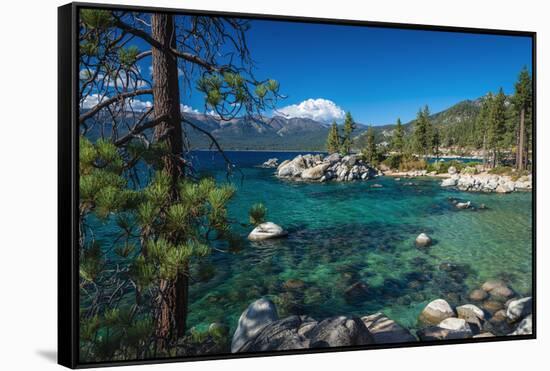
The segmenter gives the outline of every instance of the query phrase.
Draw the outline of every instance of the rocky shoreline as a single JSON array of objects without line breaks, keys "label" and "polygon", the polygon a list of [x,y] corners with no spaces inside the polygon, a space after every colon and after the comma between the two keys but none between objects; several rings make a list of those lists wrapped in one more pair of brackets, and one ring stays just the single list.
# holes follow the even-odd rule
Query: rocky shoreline
[{"label": "rocky shoreline", "polygon": [[279,164],[278,158],[270,158],[258,167],[265,168],[275,168],[275,177],[297,181],[323,182],[332,181],[363,181],[372,179],[382,175],[393,177],[397,180],[401,178],[431,177],[443,179],[440,186],[455,188],[462,191],[473,192],[491,192],[504,194],[519,191],[530,191],[532,187],[532,174],[526,175],[516,178],[509,175],[502,175],[492,174],[479,167],[466,167],[460,172],[454,166],[450,166],[447,173],[439,173],[435,171],[420,170],[398,171],[380,166],[381,170],[363,161],[360,155],[354,154],[345,156],[335,153],[330,155],[313,154],[299,155],[291,160],[286,160]]},{"label": "rocky shoreline", "polygon": [[283,318],[279,318],[275,304],[267,298],[261,298],[250,304],[241,315],[231,342],[231,353],[243,352],[270,351],[379,344],[409,343],[411,342],[456,339],[470,339],[514,335],[527,335],[532,333],[532,297],[519,297],[501,280],[491,280],[471,292],[469,298],[469,303],[453,307],[445,299],[436,299],[427,304],[419,315],[417,329],[407,329],[380,312],[359,317],[353,316],[336,316],[318,320],[305,315],[293,315]]}]

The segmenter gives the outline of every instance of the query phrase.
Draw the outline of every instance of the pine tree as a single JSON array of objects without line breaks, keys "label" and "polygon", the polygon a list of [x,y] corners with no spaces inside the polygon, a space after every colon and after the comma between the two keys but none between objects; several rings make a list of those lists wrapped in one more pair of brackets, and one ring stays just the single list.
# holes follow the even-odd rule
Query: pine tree
[{"label": "pine tree", "polygon": [[526,121],[530,121],[532,102],[532,84],[530,75],[526,68],[521,71],[515,86],[515,93],[513,97],[513,103],[519,117],[519,123],[517,126],[517,138],[516,161],[516,169],[523,170],[528,162],[528,150],[527,139],[528,133]]},{"label": "pine tree", "polygon": [[483,163],[485,167],[487,160],[487,140],[491,106],[492,106],[493,97],[492,93],[488,93],[482,100],[481,104],[481,108],[479,113],[476,118],[475,125],[475,135],[476,139],[475,144],[476,148],[483,148]]},{"label": "pine tree", "polygon": [[343,155],[347,155],[351,153],[352,141],[352,134],[356,127],[356,125],[353,120],[351,113],[347,112],[345,117],[342,142],[341,146],[340,151]]},{"label": "pine tree", "polygon": [[327,139],[327,150],[329,154],[335,153],[340,151],[341,143],[338,129],[337,125],[335,121],[334,120],[329,130],[328,136]]},{"label": "pine tree", "polygon": [[398,118],[397,120],[396,127],[393,134],[392,143],[392,149],[399,153],[402,153],[404,149],[404,130],[400,119]]},{"label": "pine tree", "polygon": [[371,164],[377,164],[378,160],[378,154],[376,145],[374,129],[370,125],[367,130],[367,142],[366,147],[362,150],[362,155],[365,160],[366,161]]},{"label": "pine tree", "polygon": [[492,101],[489,118],[489,125],[487,135],[488,148],[492,151],[493,155],[492,164],[495,168],[498,164],[503,137],[506,129],[506,120],[505,113],[506,109],[505,105],[506,97],[501,87],[499,92]]},{"label": "pine tree", "polygon": [[414,144],[414,148],[419,154],[423,156],[427,156],[430,152],[433,145],[433,130],[429,121],[429,110],[426,105],[424,108],[418,111],[416,121],[415,119],[414,128],[413,138]]}]

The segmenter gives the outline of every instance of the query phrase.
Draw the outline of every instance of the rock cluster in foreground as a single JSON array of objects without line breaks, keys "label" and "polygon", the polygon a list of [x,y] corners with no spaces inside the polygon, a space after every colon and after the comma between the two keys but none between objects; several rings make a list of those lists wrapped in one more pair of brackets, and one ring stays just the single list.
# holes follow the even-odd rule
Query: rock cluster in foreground
[{"label": "rock cluster in foreground", "polygon": [[285,160],[277,167],[276,176],[280,178],[285,178],[294,180],[317,181],[323,182],[332,180],[341,181],[368,180],[378,175],[378,171],[360,158],[358,155],[353,155],[341,156],[338,152],[324,157],[320,154],[314,155],[313,154],[299,155],[291,160]]},{"label": "rock cluster in foreground", "polygon": [[242,313],[232,340],[231,352],[250,352],[331,347],[377,344],[400,343],[416,341],[418,340],[406,329],[380,313],[362,317],[335,316],[318,321],[310,317],[294,315],[282,319],[278,318],[276,307],[270,300],[262,298],[250,304],[248,308]]},{"label": "rock cluster in foreground", "polygon": [[446,301],[442,299],[437,299],[429,303],[423,310],[418,319],[419,329],[416,333],[420,340],[438,340],[489,337],[505,335],[523,335],[532,333],[532,297],[516,298],[513,290],[500,280],[491,280],[484,283],[480,289],[473,290],[469,297],[471,303],[462,305],[454,308]]},{"label": "rock cluster in foreground", "polygon": [[479,192],[509,193],[520,190],[530,190],[532,187],[532,179],[531,175],[523,176],[516,180],[514,180],[509,176],[502,176],[485,173],[472,175],[468,174],[454,174],[449,178],[442,181],[441,186],[446,187],[455,187],[462,191]]},{"label": "rock cluster in foreground", "polygon": [[349,316],[338,316],[317,320],[305,315],[294,315],[284,318],[279,318],[275,304],[267,299],[263,298],[251,303],[241,315],[231,343],[231,352],[252,352],[378,344],[389,344],[439,340],[478,338],[506,335],[526,335],[532,333],[532,297],[516,298],[514,293],[501,281],[487,281],[482,288],[471,293],[470,298],[474,304],[470,303],[454,307],[443,299],[432,300],[419,315],[417,330],[413,333],[381,313],[377,313],[361,317]]}]

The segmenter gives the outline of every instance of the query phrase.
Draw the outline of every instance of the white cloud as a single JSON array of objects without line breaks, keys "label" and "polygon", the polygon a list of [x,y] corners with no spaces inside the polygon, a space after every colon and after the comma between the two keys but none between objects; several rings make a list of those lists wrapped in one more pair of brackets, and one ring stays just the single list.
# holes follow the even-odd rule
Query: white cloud
[{"label": "white cloud", "polygon": [[[125,100],[126,105],[125,110],[130,111],[144,112],[148,109],[153,106],[152,101],[144,101],[137,99],[133,98],[129,98]],[[81,103],[81,109],[91,109],[103,101],[104,101],[110,98],[105,96],[101,96],[98,94],[90,94],[83,99]]]},{"label": "white cloud", "polygon": [[97,94],[90,94],[85,97],[81,103],[81,108],[84,109],[90,109],[92,108],[102,101],[104,98]]},{"label": "white cloud", "polygon": [[275,113],[288,118],[296,117],[305,118],[309,118],[314,120],[328,123],[333,120],[339,120],[343,119],[345,115],[345,111],[340,107],[330,100],[319,98],[317,99],[309,99],[297,104],[290,105],[276,110]]},{"label": "white cloud", "polygon": [[193,108],[189,106],[184,104],[180,104],[180,108],[181,112],[188,113],[201,113],[198,110]]}]

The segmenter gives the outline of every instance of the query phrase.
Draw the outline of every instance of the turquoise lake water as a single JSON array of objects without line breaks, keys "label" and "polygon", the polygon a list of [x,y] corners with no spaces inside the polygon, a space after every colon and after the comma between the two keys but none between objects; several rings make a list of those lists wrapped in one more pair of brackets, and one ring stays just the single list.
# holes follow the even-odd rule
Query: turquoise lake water
[{"label": "turquoise lake water", "polygon": [[[273,176],[274,170],[253,167],[272,157],[281,160],[294,157],[298,153],[227,152],[242,171],[243,179],[238,175],[233,178],[237,193],[230,206],[230,217],[245,224],[248,219],[248,210],[252,204],[261,202],[268,207],[268,220],[280,225],[289,232],[288,238],[251,243],[247,241],[238,253],[215,253],[194,274],[196,281],[191,288],[189,326],[204,326],[215,321],[225,322],[233,330],[242,311],[253,301],[263,296],[270,297],[277,305],[280,317],[292,314],[307,314],[317,319],[333,315],[365,315],[381,311],[404,326],[414,329],[419,312],[429,301],[442,297],[454,305],[468,303],[467,294],[488,279],[503,278],[520,295],[531,294],[532,268],[531,261],[532,205],[531,193],[495,194],[476,194],[441,188],[438,179],[396,179],[383,177],[364,182],[342,183],[299,183],[280,180]],[[223,181],[227,179],[220,157],[203,151],[196,158],[197,167]],[[426,250],[416,249],[414,239],[421,232],[427,233],[435,240],[433,246]],[[457,210],[448,198],[471,201],[474,206],[486,205],[487,210]],[[365,283],[368,289],[361,295],[345,295],[346,288],[358,281]],[[236,226],[234,230],[245,237],[253,228]],[[451,263],[457,267],[451,272],[440,268],[441,263]],[[290,279],[304,282],[293,281],[295,289],[284,283]]]}]

